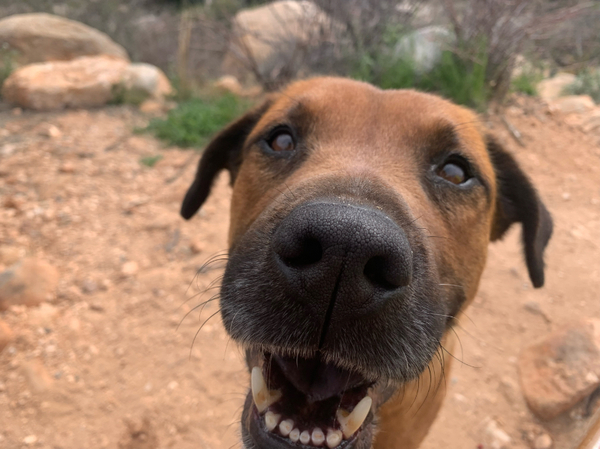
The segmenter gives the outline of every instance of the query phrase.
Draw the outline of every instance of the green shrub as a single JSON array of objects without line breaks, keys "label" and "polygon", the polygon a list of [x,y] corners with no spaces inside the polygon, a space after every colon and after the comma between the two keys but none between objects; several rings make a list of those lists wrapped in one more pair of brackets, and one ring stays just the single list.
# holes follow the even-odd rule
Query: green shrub
[{"label": "green shrub", "polygon": [[209,139],[224,126],[243,113],[250,106],[249,102],[230,94],[216,98],[195,98],[181,103],[174,109],[169,112],[166,118],[158,118],[151,121],[145,130],[151,132],[161,139],[173,145],[184,147],[203,147]]},{"label": "green shrub", "polygon": [[570,85],[566,87],[564,93],[576,95],[590,95],[596,103],[600,104],[600,70],[587,69],[578,74],[576,81]]},{"label": "green shrub", "polygon": [[457,103],[480,109],[485,107],[490,98],[491,92],[486,82],[486,75],[487,57],[484,45],[480,45],[475,57],[459,56],[465,54],[473,54],[473,46],[470,53],[465,51],[455,52],[447,50],[442,52],[440,60],[429,73],[419,73],[410,59],[404,58],[395,59],[382,55],[371,57],[363,56],[352,73],[352,77],[370,82],[384,89],[414,88],[424,91],[437,93]]},{"label": "green shrub", "polygon": [[11,74],[15,69],[15,62],[16,54],[8,48],[4,48],[0,47],[0,99],[1,97],[1,89],[4,82]]},{"label": "green shrub", "polygon": [[511,90],[514,92],[521,93],[529,96],[533,96],[537,95],[537,83],[540,80],[532,74],[527,73],[523,72],[511,80]]}]

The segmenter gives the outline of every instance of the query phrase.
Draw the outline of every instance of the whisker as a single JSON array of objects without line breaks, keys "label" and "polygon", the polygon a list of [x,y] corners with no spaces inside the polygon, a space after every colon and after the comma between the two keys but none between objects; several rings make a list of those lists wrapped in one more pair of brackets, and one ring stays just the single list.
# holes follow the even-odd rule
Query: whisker
[{"label": "whisker", "polygon": [[217,311],[207,318],[204,322],[199,328],[195,334],[191,344],[189,358],[189,360],[191,360],[192,352],[195,341],[200,332],[204,326],[207,322],[221,311],[220,307]]}]

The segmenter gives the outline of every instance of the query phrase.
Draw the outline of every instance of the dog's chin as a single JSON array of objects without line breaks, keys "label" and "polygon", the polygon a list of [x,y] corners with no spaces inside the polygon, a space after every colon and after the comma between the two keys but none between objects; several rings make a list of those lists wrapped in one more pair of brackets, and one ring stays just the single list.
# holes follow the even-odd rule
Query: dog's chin
[{"label": "dog's chin", "polygon": [[255,353],[247,358],[251,368],[251,388],[245,403],[242,418],[242,432],[245,449],[307,449],[312,448],[371,449],[375,426],[375,410],[385,398],[381,396],[383,383],[367,379],[359,372],[347,370],[323,361],[318,357],[308,358],[286,357],[268,353]]}]

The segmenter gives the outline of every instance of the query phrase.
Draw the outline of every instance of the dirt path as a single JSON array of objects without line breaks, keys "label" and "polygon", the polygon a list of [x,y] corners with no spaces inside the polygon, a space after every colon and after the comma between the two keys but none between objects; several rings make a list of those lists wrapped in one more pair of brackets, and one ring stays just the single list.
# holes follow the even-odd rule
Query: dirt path
[{"label": "dirt path", "polygon": [[[199,296],[221,273],[223,264],[218,260],[196,276],[204,261],[226,248],[229,189],[223,177],[199,216],[186,223],[178,215],[180,201],[193,175],[193,164],[176,181],[169,183],[189,158],[190,152],[166,148],[150,137],[131,134],[131,130],[146,119],[124,106],[93,111],[14,115],[9,111],[0,112],[0,249],[0,270],[13,258],[28,254],[50,261],[60,272],[59,291],[49,304],[35,309],[14,308],[0,314],[16,335],[14,342],[0,354],[0,447],[73,448],[176,448],[225,449],[239,446],[238,418],[247,380],[239,351],[224,333],[217,314],[198,331],[204,321],[219,310],[214,301],[201,310],[191,310],[216,291]],[[479,295],[461,323],[459,355],[466,364],[455,363],[444,409],[424,449],[476,449],[481,442],[484,419],[493,417],[513,439],[513,448],[530,448],[529,438],[543,431],[553,436],[556,449],[567,449],[585,425],[581,408],[544,426],[529,413],[518,389],[516,362],[521,347],[566,322],[583,316],[600,316],[600,136],[584,134],[554,118],[513,108],[508,117],[523,132],[527,148],[516,146],[503,127],[493,120],[493,130],[531,173],[556,221],[556,232],[548,253],[547,288],[532,290],[523,264],[516,229],[503,242],[493,245]],[[140,158],[161,153],[164,157],[152,169],[140,164]]]}]

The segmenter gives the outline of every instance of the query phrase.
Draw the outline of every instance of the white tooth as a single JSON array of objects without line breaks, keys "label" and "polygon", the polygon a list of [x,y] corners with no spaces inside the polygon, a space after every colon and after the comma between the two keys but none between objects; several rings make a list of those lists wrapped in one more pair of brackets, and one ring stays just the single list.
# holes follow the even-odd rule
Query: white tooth
[{"label": "white tooth", "polygon": [[341,443],[343,436],[342,431],[338,430],[330,429],[328,429],[327,438],[326,437],[327,446],[332,449],[336,447]]},{"label": "white tooth", "polygon": [[342,431],[345,438],[348,439],[358,430],[366,418],[371,408],[372,400],[369,396],[366,396],[357,404],[351,413],[349,413],[345,410],[339,408],[336,415]]},{"label": "white tooth", "polygon": [[305,445],[309,443],[311,439],[310,433],[309,432],[305,430],[300,435],[300,442]]},{"label": "white tooth", "polygon": [[315,428],[312,433],[312,441],[313,445],[318,446],[320,446],[325,440],[325,436],[323,432],[320,428]]},{"label": "white tooth", "polygon": [[283,420],[279,425],[279,429],[280,433],[284,436],[288,436],[291,432],[294,426],[294,422],[293,421],[288,419],[289,420]]},{"label": "white tooth", "polygon": [[265,415],[265,424],[268,430],[271,431],[276,428],[279,423],[281,416],[270,411],[267,411]]},{"label": "white tooth", "polygon": [[294,428],[289,434],[288,438],[293,442],[297,442],[299,440],[300,436],[300,432],[298,428]]},{"label": "white tooth", "polygon": [[281,392],[278,390],[270,390],[268,389],[263,376],[261,368],[257,367],[253,367],[251,375],[251,386],[254,402],[260,414],[261,413],[274,403],[281,398]]}]

